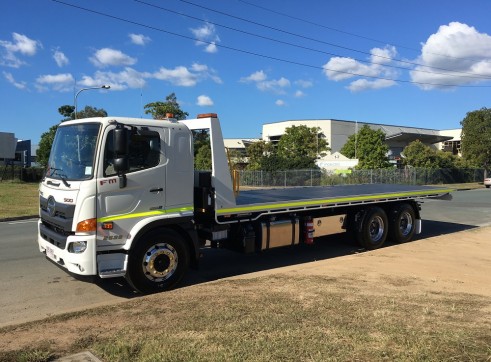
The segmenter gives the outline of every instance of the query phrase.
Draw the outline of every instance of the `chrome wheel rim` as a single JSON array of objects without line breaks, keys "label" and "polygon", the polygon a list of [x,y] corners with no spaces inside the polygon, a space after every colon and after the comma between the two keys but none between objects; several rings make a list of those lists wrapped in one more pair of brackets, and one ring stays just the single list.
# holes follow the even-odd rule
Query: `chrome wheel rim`
[{"label": "chrome wheel rim", "polygon": [[409,212],[405,212],[401,214],[401,216],[399,226],[400,231],[402,236],[406,236],[410,234],[413,228],[413,219],[410,213]]},{"label": "chrome wheel rim", "polygon": [[144,256],[142,266],[144,274],[148,279],[154,282],[160,282],[169,279],[176,271],[178,264],[178,255],[175,249],[170,245],[166,243],[160,243],[154,245],[148,249]]},{"label": "chrome wheel rim", "polygon": [[371,221],[369,227],[370,240],[374,243],[375,243],[381,240],[384,233],[384,223],[382,217],[378,216],[375,216]]}]

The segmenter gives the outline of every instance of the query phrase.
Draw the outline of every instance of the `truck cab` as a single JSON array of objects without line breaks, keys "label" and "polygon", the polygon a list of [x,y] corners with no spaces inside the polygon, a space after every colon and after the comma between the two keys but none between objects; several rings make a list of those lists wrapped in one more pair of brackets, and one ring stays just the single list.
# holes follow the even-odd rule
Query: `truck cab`
[{"label": "truck cab", "polygon": [[[192,134],[188,127],[172,119],[156,120],[105,117],[68,121],[59,125],[53,144],[45,176],[40,185],[40,217],[38,225],[38,242],[40,250],[51,260],[74,274],[83,275],[98,275],[103,278],[127,275],[129,253],[135,240],[147,231],[170,225],[174,233],[181,235],[189,242],[189,256],[197,255],[197,242],[193,230],[193,193],[194,175]],[[154,270],[161,263],[162,272],[154,271],[154,275],[161,275],[163,279],[172,277],[172,270],[167,270],[173,256],[172,250],[162,250],[152,260]]]}]

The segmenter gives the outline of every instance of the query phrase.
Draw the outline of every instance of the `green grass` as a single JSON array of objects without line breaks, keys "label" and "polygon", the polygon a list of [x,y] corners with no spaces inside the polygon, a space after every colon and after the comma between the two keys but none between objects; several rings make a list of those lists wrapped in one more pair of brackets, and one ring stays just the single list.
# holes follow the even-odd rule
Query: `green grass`
[{"label": "green grass", "polygon": [[39,184],[35,183],[26,183],[20,182],[2,181],[0,184],[0,219],[12,217],[27,216],[38,215],[39,211]]},{"label": "green grass", "polygon": [[[14,338],[25,341],[32,352],[40,356],[57,357],[85,350],[89,350],[105,361],[365,361],[489,361],[491,357],[491,320],[489,315],[490,301],[478,295],[431,293],[420,291],[409,293],[398,283],[373,285],[348,278],[338,279],[314,276],[293,277],[273,276],[247,280],[229,280],[200,285],[138,299],[114,306],[95,309],[86,312],[55,317],[38,323],[0,329],[0,338]],[[20,344],[17,349],[0,353],[0,361],[17,361],[25,349]],[[56,343],[60,333],[66,336],[61,342]]]}]

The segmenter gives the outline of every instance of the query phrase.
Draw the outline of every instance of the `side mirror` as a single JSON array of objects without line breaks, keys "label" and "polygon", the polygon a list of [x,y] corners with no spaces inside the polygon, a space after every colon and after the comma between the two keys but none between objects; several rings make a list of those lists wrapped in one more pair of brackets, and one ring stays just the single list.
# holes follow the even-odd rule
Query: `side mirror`
[{"label": "side mirror", "polygon": [[123,173],[128,171],[129,167],[128,157],[125,155],[126,156],[118,157],[113,159],[113,166],[115,171],[119,174],[119,173]]},{"label": "side mirror", "polygon": [[128,149],[128,131],[123,125],[119,125],[115,128],[113,137],[114,152],[114,156],[113,162],[114,170],[118,173],[119,181],[119,187],[122,188],[126,187],[127,181],[125,173],[129,170]]},{"label": "side mirror", "polygon": [[119,155],[126,156],[128,153],[128,131],[124,126],[118,125],[114,131],[114,138],[113,142],[114,146],[114,151],[117,156],[121,156]]}]

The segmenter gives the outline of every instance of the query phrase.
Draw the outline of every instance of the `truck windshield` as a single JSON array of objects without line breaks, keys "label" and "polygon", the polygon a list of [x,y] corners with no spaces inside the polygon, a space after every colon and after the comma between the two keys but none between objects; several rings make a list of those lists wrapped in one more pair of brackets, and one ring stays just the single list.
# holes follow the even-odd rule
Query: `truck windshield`
[{"label": "truck windshield", "polygon": [[66,180],[83,180],[92,178],[93,174],[96,144],[100,128],[100,123],[85,123],[85,124],[62,126],[57,129],[56,135],[52,146],[46,174],[47,177],[60,179],[66,184]]}]

